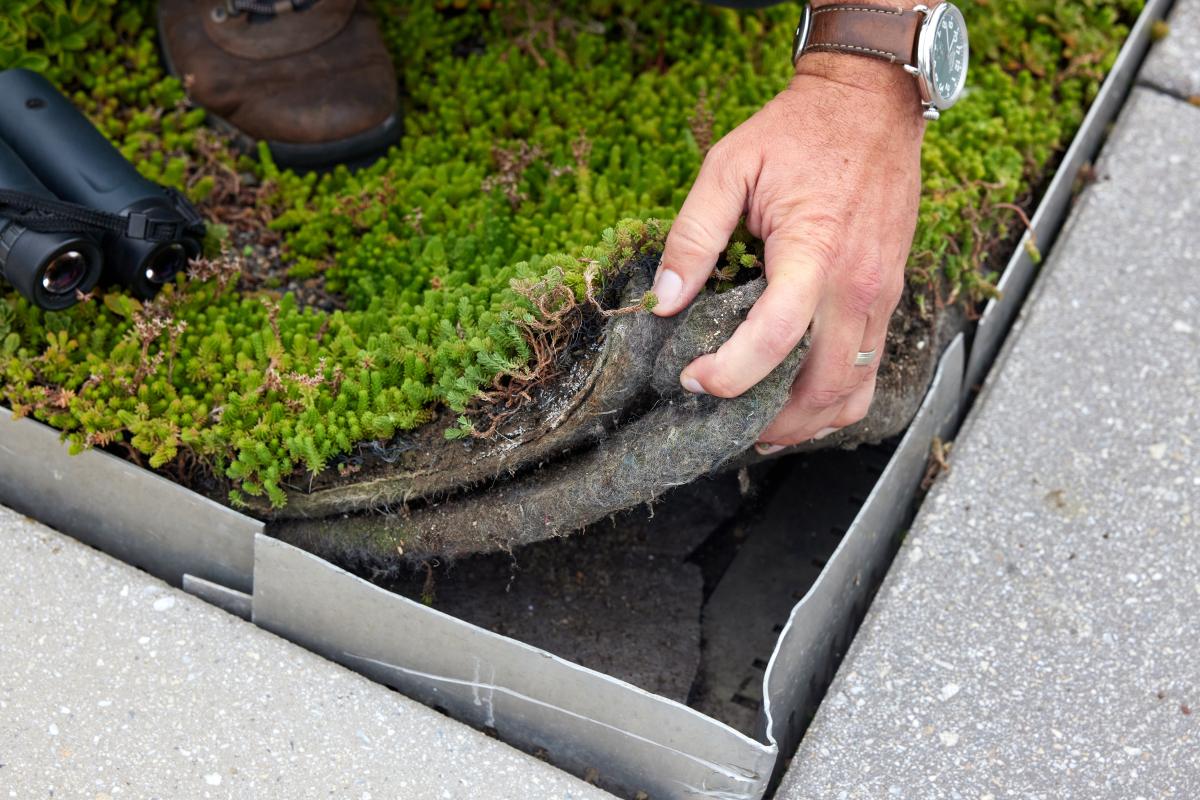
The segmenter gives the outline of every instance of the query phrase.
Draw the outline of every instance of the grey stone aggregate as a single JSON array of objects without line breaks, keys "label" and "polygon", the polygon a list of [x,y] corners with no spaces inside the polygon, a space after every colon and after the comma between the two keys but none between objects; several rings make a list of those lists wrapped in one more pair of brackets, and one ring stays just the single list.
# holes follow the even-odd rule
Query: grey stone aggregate
[{"label": "grey stone aggregate", "polygon": [[1200,98],[1200,0],[1177,0],[1168,18],[1168,35],[1153,45],[1139,77],[1142,82],[1184,98]]},{"label": "grey stone aggregate", "polygon": [[578,800],[612,797],[553,767],[289,643],[1,506],[0,539],[5,565],[0,571],[0,798],[82,798],[89,800],[161,798],[307,798],[449,800],[552,798]]},{"label": "grey stone aggregate", "polygon": [[1135,89],[1098,163],[1099,180],[1086,190],[1054,249],[1020,320],[950,456],[951,468],[930,493],[781,786],[778,798],[1087,798],[1200,798],[1200,350],[1200,109],[1149,89]]}]

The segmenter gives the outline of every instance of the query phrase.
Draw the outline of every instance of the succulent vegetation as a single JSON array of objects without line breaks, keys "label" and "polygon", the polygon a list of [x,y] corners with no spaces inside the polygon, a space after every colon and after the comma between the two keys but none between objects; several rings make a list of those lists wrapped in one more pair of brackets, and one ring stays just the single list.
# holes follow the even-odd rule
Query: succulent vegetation
[{"label": "succulent vegetation", "polygon": [[[108,289],[64,312],[42,312],[0,286],[0,397],[16,411],[58,427],[75,447],[120,446],[134,459],[185,478],[198,470],[229,482],[234,504],[249,494],[284,503],[283,487],[335,464],[362,442],[390,439],[450,409],[448,436],[472,436],[471,405],[487,390],[529,378],[541,326],[565,305],[587,303],[634,253],[660,247],[667,223],[684,198],[707,149],[786,84],[795,5],[738,13],[687,0],[459,0],[437,3],[375,3],[405,94],[406,132],[402,144],[368,169],[301,175],[276,169],[266,154],[239,154],[206,127],[180,81],[165,74],[156,47],[152,3],[109,0],[11,0],[0,24],[0,68],[23,66],[42,71],[64,90],[145,175],[185,191],[212,221],[212,255],[149,303]],[[1141,0],[1091,0],[1080,2],[966,0],[973,60],[968,97],[929,132],[924,153],[925,192],[909,273],[919,308],[988,296],[991,249],[1020,224],[1017,206],[1028,201],[1077,126],[1113,59]],[[713,286],[756,264],[752,243],[735,243]]]}]

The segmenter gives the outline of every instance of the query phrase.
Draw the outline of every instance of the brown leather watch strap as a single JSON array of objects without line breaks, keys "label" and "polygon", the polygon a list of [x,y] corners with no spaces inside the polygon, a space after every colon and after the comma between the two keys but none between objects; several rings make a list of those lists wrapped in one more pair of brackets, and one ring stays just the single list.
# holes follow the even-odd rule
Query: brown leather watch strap
[{"label": "brown leather watch strap", "polygon": [[807,44],[798,56],[811,52],[842,52],[879,58],[894,63],[914,64],[918,35],[923,15],[916,11],[857,3],[843,3],[813,7],[810,31]]}]

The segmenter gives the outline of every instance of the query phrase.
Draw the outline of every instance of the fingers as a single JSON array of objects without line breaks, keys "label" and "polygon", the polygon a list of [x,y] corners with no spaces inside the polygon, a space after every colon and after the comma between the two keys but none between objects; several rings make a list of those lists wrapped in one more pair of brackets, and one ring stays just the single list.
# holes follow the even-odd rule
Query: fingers
[{"label": "fingers", "polygon": [[758,167],[756,160],[744,148],[736,157],[729,155],[731,148],[718,141],[705,159],[698,176],[670,230],[653,287],[658,302],[653,311],[660,316],[670,316],[682,310],[703,287],[744,212],[752,178]]},{"label": "fingers", "polygon": [[893,281],[891,287],[883,293],[879,301],[868,316],[861,351],[876,351],[876,365],[886,345],[887,333],[891,318],[903,289],[903,276],[901,272],[901,280],[897,282]]},{"label": "fingers", "polygon": [[[868,261],[822,303],[813,326],[813,345],[786,407],[761,435],[759,440],[765,445],[788,445],[824,436],[863,418],[869,409],[875,386],[875,377],[886,339],[888,320],[898,298],[897,280],[888,278],[889,287],[884,291],[882,274]],[[858,352],[875,351],[875,356],[868,366],[855,365]]]},{"label": "fingers", "polygon": [[769,241],[767,257],[771,275],[767,287],[730,338],[715,352],[696,359],[683,370],[679,379],[685,389],[694,393],[706,393],[721,397],[734,397],[740,395],[767,375],[795,348],[807,329],[821,294],[825,271],[818,263],[818,256],[793,244],[781,251],[777,244],[773,251]]},{"label": "fingers", "polygon": [[790,400],[784,409],[760,436],[761,441],[773,444],[792,444],[811,439],[828,428],[832,428],[847,401],[873,367],[858,367],[853,364],[866,328],[866,318],[850,316],[834,304],[823,307],[814,324],[812,347],[794,386]]},{"label": "fingers", "polygon": [[877,370],[871,369],[868,378],[860,383],[847,399],[840,412],[829,427],[830,433],[858,422],[866,417],[870,409],[875,393],[877,378]]}]

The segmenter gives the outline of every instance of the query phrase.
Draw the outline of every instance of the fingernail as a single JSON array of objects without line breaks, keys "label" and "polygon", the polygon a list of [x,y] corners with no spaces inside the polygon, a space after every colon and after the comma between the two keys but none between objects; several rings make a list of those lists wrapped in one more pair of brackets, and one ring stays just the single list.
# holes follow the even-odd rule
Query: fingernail
[{"label": "fingernail", "polygon": [[757,443],[755,446],[756,451],[761,455],[769,455],[778,452],[784,448],[784,445],[764,443]]},{"label": "fingernail", "polygon": [[817,432],[818,433],[814,436],[814,440],[820,440],[834,433],[839,430],[839,428],[833,427],[826,427]]},{"label": "fingernail", "polygon": [[683,284],[680,276],[674,271],[667,269],[661,269],[656,277],[652,290],[657,298],[660,306],[665,309],[673,309],[677,305],[682,293]]},{"label": "fingernail", "polygon": [[704,389],[697,379],[689,375],[681,374],[680,379],[681,386],[690,393],[695,394],[706,394]]}]

